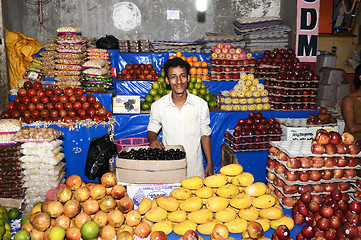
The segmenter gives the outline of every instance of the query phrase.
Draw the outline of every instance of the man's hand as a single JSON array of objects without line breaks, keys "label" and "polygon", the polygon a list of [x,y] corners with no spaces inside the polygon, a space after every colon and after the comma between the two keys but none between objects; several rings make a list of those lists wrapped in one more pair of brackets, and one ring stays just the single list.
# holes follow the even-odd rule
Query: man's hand
[{"label": "man's hand", "polygon": [[208,164],[205,170],[205,177],[210,176],[214,174],[213,167],[213,166]]},{"label": "man's hand", "polygon": [[151,148],[157,148],[164,149],[165,148],[162,142],[158,140],[156,140],[152,142],[151,143],[149,146]]}]

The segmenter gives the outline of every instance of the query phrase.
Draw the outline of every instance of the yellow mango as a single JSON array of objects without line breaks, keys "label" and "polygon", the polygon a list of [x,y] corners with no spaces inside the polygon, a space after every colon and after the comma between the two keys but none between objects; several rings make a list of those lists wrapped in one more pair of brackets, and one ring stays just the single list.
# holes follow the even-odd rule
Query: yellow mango
[{"label": "yellow mango", "polygon": [[156,199],[157,203],[158,206],[166,210],[167,211],[172,212],[177,210],[179,206],[179,201],[175,198],[171,196],[162,196]]},{"label": "yellow mango", "polygon": [[145,218],[150,221],[155,222],[160,222],[164,221],[167,217],[167,211],[160,207],[154,207],[148,211],[145,215]]},{"label": "yellow mango", "polygon": [[256,197],[260,196],[266,193],[266,189],[267,187],[265,183],[261,182],[257,182],[250,185],[245,189],[245,193],[251,196]]},{"label": "yellow mango", "polygon": [[238,195],[239,191],[238,187],[236,185],[232,184],[227,184],[223,186],[222,186],[217,189],[216,194],[221,197],[230,198],[232,198]]},{"label": "yellow mango", "polygon": [[264,232],[268,231],[270,228],[270,220],[261,218],[259,218],[254,222],[256,222],[260,223],[262,227]]},{"label": "yellow mango", "polygon": [[151,228],[152,232],[158,231],[162,231],[167,235],[171,233],[173,228],[173,225],[171,221],[167,220],[164,221],[155,223]]},{"label": "yellow mango", "polygon": [[152,207],[152,200],[149,198],[144,198],[140,201],[137,211],[138,209],[138,212],[142,215],[149,211]]},{"label": "yellow mango", "polygon": [[242,173],[236,176],[232,179],[232,184],[239,186],[246,187],[254,183],[254,177],[251,173],[245,172]]},{"label": "yellow mango", "polygon": [[[246,231],[248,224],[248,223],[245,219],[237,218],[233,220],[224,224],[225,225],[227,226],[230,233],[242,233]],[[242,236],[243,238],[243,235]]]},{"label": "yellow mango", "polygon": [[271,207],[275,205],[276,199],[272,196],[268,194],[263,194],[265,195],[262,195],[253,199],[252,204],[252,206],[259,208],[267,208]]},{"label": "yellow mango", "polygon": [[224,223],[229,222],[235,219],[237,215],[237,213],[233,208],[229,207],[225,208],[225,209],[215,213],[215,219],[219,221]]},{"label": "yellow mango", "polygon": [[[239,187],[238,185],[239,193],[243,193],[245,191],[246,187],[240,186]],[[232,184],[233,184],[233,183],[232,182]]]},{"label": "yellow mango", "polygon": [[210,187],[204,186],[206,187],[203,187],[199,189],[196,190],[195,194],[197,197],[204,198],[210,198],[213,194],[213,189]]},{"label": "yellow mango", "polygon": [[213,212],[207,209],[200,209],[200,210],[188,213],[187,219],[191,221],[198,224],[202,224],[213,221],[214,217]]},{"label": "yellow mango", "polygon": [[248,221],[255,221],[259,216],[259,210],[257,208],[253,207],[248,207],[250,208],[242,209],[238,212],[239,217]]},{"label": "yellow mango", "polygon": [[187,220],[183,222],[175,225],[173,227],[174,234],[175,233],[179,235],[184,235],[188,230],[192,230],[196,231],[197,227],[197,224],[189,220]]},{"label": "yellow mango", "polygon": [[171,196],[179,200],[183,200],[187,199],[192,196],[191,190],[188,189],[183,187],[179,187],[181,188],[177,188],[171,191]]},{"label": "yellow mango", "polygon": [[168,220],[172,221],[170,222],[179,223],[185,221],[187,218],[187,213],[184,211],[180,210],[176,210],[176,211],[168,213],[168,217],[167,215]]},{"label": "yellow mango", "polygon": [[275,220],[271,220],[270,222],[270,226],[271,228],[276,230],[279,225],[285,225],[290,229],[288,230],[292,230],[294,227],[294,220],[290,217],[285,215],[280,218]]},{"label": "yellow mango", "polygon": [[229,199],[221,197],[216,196],[212,196],[214,197],[209,198],[206,203],[206,207],[213,212],[218,212],[226,208],[229,204]]},{"label": "yellow mango", "polygon": [[193,196],[183,201],[185,202],[180,203],[180,209],[187,212],[191,212],[196,211],[202,208],[203,204],[201,198],[194,196]]},{"label": "yellow mango", "polygon": [[241,193],[230,200],[230,205],[235,208],[240,209],[244,209],[250,207],[252,204],[252,197],[245,193]]},{"label": "yellow mango", "polygon": [[204,185],[211,187],[216,188],[223,186],[227,184],[228,180],[227,176],[223,174],[216,174],[209,176],[204,179],[203,181]]},{"label": "yellow mango", "polygon": [[198,189],[202,187],[203,185],[203,180],[202,178],[198,176],[194,176],[194,177],[187,178],[181,181],[181,186],[188,189]]},{"label": "yellow mango", "polygon": [[200,223],[197,227],[197,231],[201,234],[207,235],[211,235],[214,227],[218,222],[219,224],[219,222],[214,220],[212,221],[207,223],[201,224]]},{"label": "yellow mango", "polygon": [[226,175],[229,176],[235,176],[241,174],[243,171],[243,167],[239,164],[228,164],[230,165],[223,166],[220,170],[221,173]]},{"label": "yellow mango", "polygon": [[266,208],[262,209],[259,211],[259,215],[263,218],[270,219],[270,220],[274,220],[279,219],[284,215],[282,209],[280,209],[276,207],[269,207],[271,208]]},{"label": "yellow mango", "polygon": [[264,236],[263,236],[259,238],[257,239],[259,240],[271,240],[271,239]]}]

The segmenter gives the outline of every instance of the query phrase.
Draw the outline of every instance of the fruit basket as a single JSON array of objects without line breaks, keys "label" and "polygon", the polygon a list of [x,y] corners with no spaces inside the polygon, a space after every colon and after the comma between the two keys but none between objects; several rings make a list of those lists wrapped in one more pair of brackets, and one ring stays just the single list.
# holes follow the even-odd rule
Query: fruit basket
[{"label": "fruit basket", "polygon": [[149,142],[147,138],[125,138],[123,139],[119,139],[115,141],[114,142],[114,143],[117,147],[117,151],[120,152],[123,148],[127,147],[144,146],[148,146],[149,144]]}]

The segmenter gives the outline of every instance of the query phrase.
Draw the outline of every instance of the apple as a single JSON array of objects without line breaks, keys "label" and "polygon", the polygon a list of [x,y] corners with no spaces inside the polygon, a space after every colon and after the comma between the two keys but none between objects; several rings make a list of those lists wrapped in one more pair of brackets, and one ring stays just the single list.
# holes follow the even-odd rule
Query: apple
[{"label": "apple", "polygon": [[[288,207],[293,207],[296,203],[296,199],[292,197],[288,197],[284,196],[282,199],[282,204]],[[300,215],[302,216],[301,213]]]},{"label": "apple", "polygon": [[328,192],[332,192],[333,190],[337,190],[338,186],[336,183],[331,183],[327,182],[329,183],[325,183],[325,191]]},{"label": "apple", "polygon": [[308,224],[306,225],[305,225],[301,228],[301,232],[300,232],[303,237],[309,239],[313,238],[315,235],[315,230],[313,226]]},{"label": "apple", "polygon": [[[350,189],[351,187],[351,186],[349,182],[338,182],[337,185],[338,185],[338,189],[341,191],[346,191]],[[341,196],[342,198],[342,193]]]},{"label": "apple", "polygon": [[320,132],[317,134],[316,135],[315,139],[318,144],[326,145],[326,144],[330,143],[330,135],[328,133]]},{"label": "apple", "polygon": [[286,180],[291,181],[297,181],[299,179],[299,175],[298,172],[293,171],[289,171],[287,169],[284,173],[284,176]]},{"label": "apple", "polygon": [[330,138],[330,143],[336,145],[341,143],[342,141],[341,135],[337,132],[335,131],[331,131],[329,132]]},{"label": "apple", "polygon": [[325,167],[326,167],[330,168],[336,166],[336,159],[332,157],[329,157],[325,158]]},{"label": "apple", "polygon": [[333,174],[332,170],[326,169],[327,170],[323,170],[322,177],[323,180],[331,180],[333,178]]},{"label": "apple", "polygon": [[333,172],[333,177],[336,179],[340,179],[344,177],[344,173],[345,174],[343,169],[336,169],[332,170]]},{"label": "apple", "polygon": [[301,182],[305,182],[309,181],[309,172],[307,171],[303,171],[299,172],[299,179]]},{"label": "apple", "polygon": [[320,157],[313,157],[312,160],[313,160],[313,164],[312,167],[315,168],[320,168],[324,166],[325,165],[325,161],[324,158]]},{"label": "apple", "polygon": [[339,167],[346,167],[348,164],[348,158],[344,157],[337,157],[336,160],[336,166]]},{"label": "apple", "polygon": [[341,135],[342,142],[343,144],[348,145],[352,144],[354,141],[355,140],[353,135],[351,133],[345,132]]},{"label": "apple", "polygon": [[348,178],[352,178],[356,177],[356,170],[354,169],[345,169],[344,172],[344,177]]},{"label": "apple", "polygon": [[315,213],[319,212],[320,206],[318,203],[312,200],[308,203],[308,208],[310,212]]},{"label": "apple", "polygon": [[[318,219],[316,224],[319,229],[323,231],[325,231],[329,229],[330,227],[330,221],[329,219],[332,215],[328,218],[324,217],[322,217],[319,219]],[[321,214],[322,212],[322,206],[321,208]]]},{"label": "apple", "polygon": [[49,110],[53,110],[55,108],[54,103],[50,102],[49,101],[46,105],[46,108]]},{"label": "apple", "polygon": [[348,153],[352,155],[357,155],[360,151],[360,147],[354,144],[352,144],[348,146]]},{"label": "apple", "polygon": [[313,192],[318,193],[324,192],[325,190],[325,188],[323,184],[316,184],[312,185]]},{"label": "apple", "polygon": [[345,236],[349,239],[356,239],[354,238],[359,237],[359,231],[357,227],[350,224],[351,223],[346,222],[342,227],[343,232]]},{"label": "apple", "polygon": [[275,168],[275,172],[278,174],[284,173],[286,170],[285,166],[280,163],[277,163]]},{"label": "apple", "polygon": [[350,167],[356,167],[359,163],[359,162],[358,158],[350,157],[348,158],[348,162],[347,166]]},{"label": "apple", "polygon": [[348,146],[342,143],[341,144],[337,144],[336,146],[338,155],[339,154],[347,154],[349,150]]},{"label": "apple", "polygon": [[296,185],[286,185],[282,187],[284,194],[293,194],[297,193],[298,189],[298,186]]},{"label": "apple", "polygon": [[320,181],[322,179],[322,175],[321,171],[315,170],[311,170],[309,173],[309,179],[313,181]]},{"label": "apple", "polygon": [[299,187],[299,191],[297,191],[301,194],[305,192],[311,192],[312,190],[312,189],[311,185],[300,185]]},{"label": "apple", "polygon": [[312,144],[311,148],[311,152],[314,154],[324,154],[325,152],[325,147],[322,145],[318,143],[314,143],[316,144]]},{"label": "apple", "polygon": [[301,168],[301,163],[299,158],[289,158],[287,161],[286,165],[288,168],[295,169]]},{"label": "apple", "polygon": [[275,178],[273,183],[276,185],[274,186],[281,187],[285,186],[285,182],[281,179],[277,177]]},{"label": "apple", "polygon": [[336,145],[329,143],[324,145],[325,149],[325,153],[329,155],[332,155],[337,153],[337,150]]},{"label": "apple", "polygon": [[352,201],[349,205],[349,209],[352,213],[353,212],[357,214],[360,214],[361,212],[361,203],[357,201],[353,200],[355,201]]},{"label": "apple", "polygon": [[310,157],[304,157],[300,158],[300,161],[302,168],[311,168],[313,165],[313,159]]}]

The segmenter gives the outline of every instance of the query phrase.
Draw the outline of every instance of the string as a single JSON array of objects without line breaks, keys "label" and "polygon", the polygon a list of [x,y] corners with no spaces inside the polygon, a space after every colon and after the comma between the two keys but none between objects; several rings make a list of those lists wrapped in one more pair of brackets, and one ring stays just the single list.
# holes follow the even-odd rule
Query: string
[{"label": "string", "polygon": [[357,0],[354,0],[353,3],[352,7],[349,12],[348,10],[347,12],[347,10],[344,0],[342,0],[342,5],[345,11],[345,14],[351,14],[353,11]]}]

